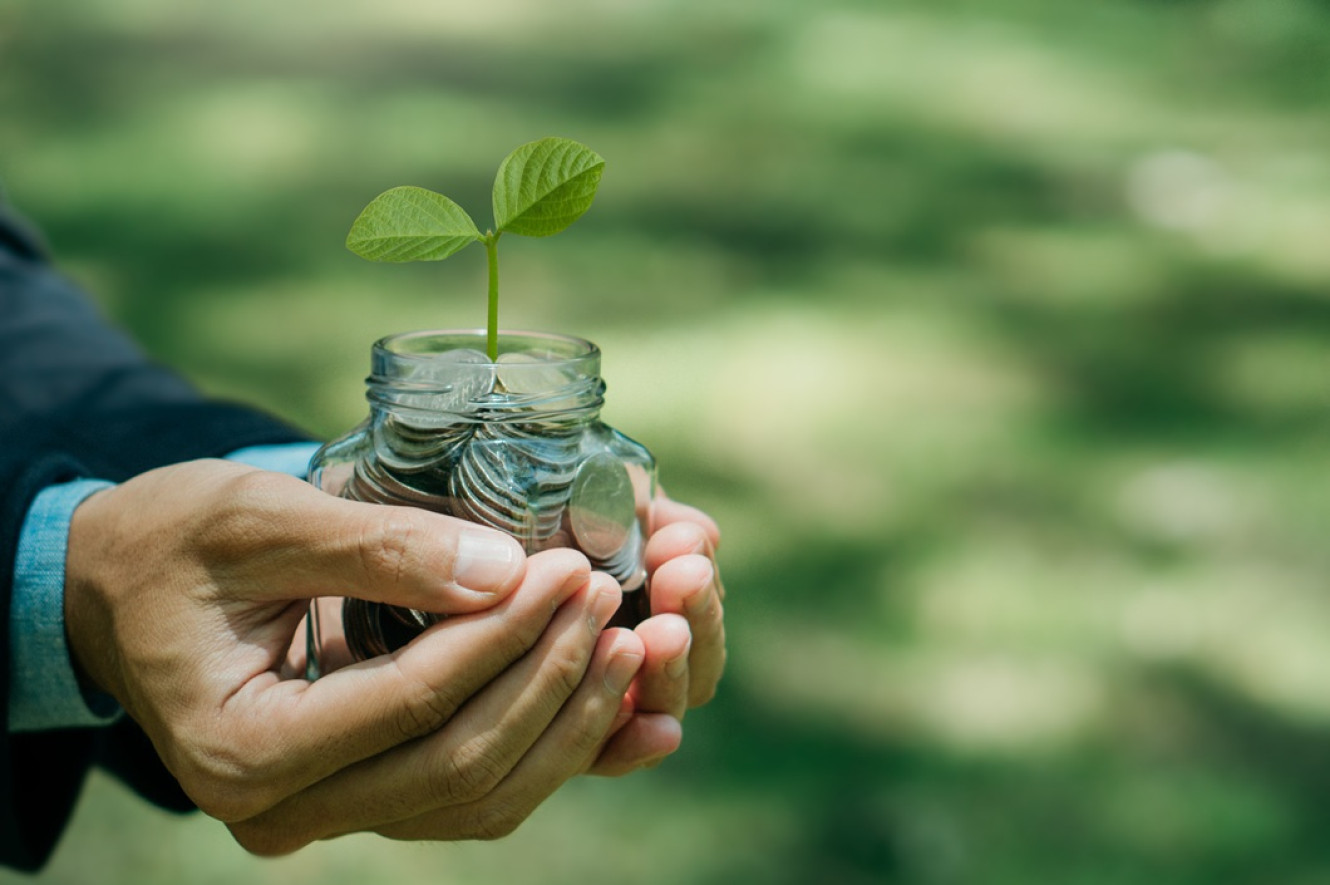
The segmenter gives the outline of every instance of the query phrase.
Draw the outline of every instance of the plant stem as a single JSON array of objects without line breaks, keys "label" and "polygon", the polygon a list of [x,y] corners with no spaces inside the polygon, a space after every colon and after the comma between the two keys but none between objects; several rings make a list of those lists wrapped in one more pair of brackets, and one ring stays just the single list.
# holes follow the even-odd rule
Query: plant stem
[{"label": "plant stem", "polygon": [[502,231],[485,235],[484,242],[487,251],[488,265],[488,334],[487,345],[488,357],[491,362],[497,361],[498,351],[497,339],[498,327],[498,288],[499,284],[497,254],[497,244]]}]

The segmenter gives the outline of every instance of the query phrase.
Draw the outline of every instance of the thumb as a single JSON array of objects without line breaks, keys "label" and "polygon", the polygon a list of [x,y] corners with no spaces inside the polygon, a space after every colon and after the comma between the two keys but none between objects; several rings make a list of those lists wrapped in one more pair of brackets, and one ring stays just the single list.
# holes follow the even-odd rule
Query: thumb
[{"label": "thumb", "polygon": [[362,503],[333,497],[295,479],[276,496],[241,517],[260,521],[245,532],[256,548],[241,560],[250,580],[240,582],[247,594],[269,600],[335,595],[391,604],[442,614],[475,611],[491,606],[515,590],[525,574],[526,556],[517,541],[502,532],[450,517],[414,508]]}]

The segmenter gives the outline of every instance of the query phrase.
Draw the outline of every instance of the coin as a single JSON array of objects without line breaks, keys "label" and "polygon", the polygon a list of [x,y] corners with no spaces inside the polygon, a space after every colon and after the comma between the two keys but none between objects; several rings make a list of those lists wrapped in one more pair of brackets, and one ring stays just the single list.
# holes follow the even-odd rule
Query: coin
[{"label": "coin", "polygon": [[373,603],[354,598],[345,598],[343,605],[343,629],[348,649],[355,659],[364,660],[394,651],[403,646],[425,629],[440,620],[441,616],[392,605]]},{"label": "coin", "polygon": [[587,459],[578,467],[570,495],[568,511],[571,533],[578,547],[591,559],[605,561],[621,551],[630,539],[632,530],[636,523],[636,507],[631,481],[621,459],[601,452]]},{"label": "coin", "polygon": [[445,513],[451,512],[446,505],[447,499],[439,495],[446,489],[436,486],[436,482],[428,474],[412,476],[413,482],[407,482],[405,477],[396,476],[393,472],[372,459],[357,462],[353,473],[342,491],[342,497],[362,502],[392,505],[408,505]]},{"label": "coin", "polygon": [[406,373],[394,380],[391,391],[378,393],[377,398],[384,400],[401,425],[427,431],[449,427],[472,412],[493,391],[495,382],[494,366],[483,352],[470,349],[456,349],[428,355],[428,359],[422,359],[408,363]]},{"label": "coin", "polygon": [[449,476],[449,490],[461,515],[474,521],[510,533],[525,543],[534,533],[534,519],[529,511],[523,491],[516,483],[513,471],[504,464],[502,453],[492,448],[472,443],[462,453],[456,467]]},{"label": "coin", "polygon": [[418,429],[406,427],[390,416],[385,420],[374,424],[371,431],[375,454],[380,463],[400,473],[412,473],[447,467],[453,460],[474,431],[474,425],[463,421],[434,433],[423,433]]},{"label": "coin", "polygon": [[388,652],[378,624],[378,609],[382,607],[359,599],[347,597],[343,603],[343,630],[348,650],[356,660],[365,660]]},{"label": "coin", "polygon": [[622,592],[628,593],[645,585],[646,575],[643,558],[643,541],[640,526],[635,523],[627,541],[619,551],[609,557],[602,559],[588,557],[593,567],[610,575],[619,582]]},{"label": "coin", "polygon": [[576,377],[558,363],[531,352],[516,351],[500,354],[496,362],[497,385],[505,392],[516,395],[548,395],[562,392]]}]

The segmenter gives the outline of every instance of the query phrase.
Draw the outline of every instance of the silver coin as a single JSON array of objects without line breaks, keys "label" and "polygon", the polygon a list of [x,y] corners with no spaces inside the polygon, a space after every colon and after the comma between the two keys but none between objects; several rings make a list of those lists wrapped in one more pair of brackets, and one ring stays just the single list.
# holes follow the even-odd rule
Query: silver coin
[{"label": "silver coin", "polygon": [[518,507],[511,504],[495,503],[473,487],[458,483],[454,488],[454,499],[461,510],[474,521],[520,536],[526,535],[531,519],[525,508]]},{"label": "silver coin", "polygon": [[482,498],[498,509],[520,509],[525,507],[526,495],[515,465],[502,453],[491,447],[482,447],[473,445],[464,453],[454,474],[461,488],[466,496]]},{"label": "silver coin", "polygon": [[371,458],[357,463],[354,471],[343,490],[342,497],[363,502],[390,505],[409,505],[439,512],[449,512],[441,508],[440,496],[432,489],[423,489],[396,476]]},{"label": "silver coin", "polygon": [[529,351],[500,354],[495,366],[496,389],[511,396],[514,403],[529,412],[538,413],[537,423],[555,425],[566,422],[567,416],[578,411],[586,394],[586,388],[591,382],[557,357]]},{"label": "silver coin", "polygon": [[376,446],[380,451],[385,448],[397,456],[410,459],[431,459],[459,446],[473,435],[476,426],[471,422],[458,420],[432,429],[420,428],[412,425],[395,413],[390,413],[381,421],[376,422],[373,428]]},{"label": "silver coin", "polygon": [[477,406],[493,391],[495,383],[495,368],[483,352],[470,349],[456,349],[437,353],[410,363],[408,372],[395,382],[401,389],[390,396],[402,425],[428,431],[450,427],[462,417],[472,414]]},{"label": "silver coin", "polygon": [[571,473],[575,468],[580,456],[580,447],[575,441],[567,440],[512,437],[510,443],[523,457],[553,473]]},{"label": "silver coin", "polygon": [[355,659],[364,660],[395,651],[431,625],[438,622],[442,616],[396,606],[369,602],[353,598],[345,598],[343,605],[343,629],[348,649]]},{"label": "silver coin", "polygon": [[378,605],[353,598],[345,598],[343,605],[343,628],[348,650],[356,660],[365,660],[389,652],[383,638],[379,623]]},{"label": "silver coin", "polygon": [[637,590],[645,584],[647,575],[643,556],[645,544],[640,523],[634,522],[633,530],[628,541],[617,554],[603,564],[592,562],[597,568],[607,572],[619,582],[623,592],[627,593]]},{"label": "silver coin", "polygon": [[632,485],[624,464],[616,457],[602,453],[588,458],[579,466],[570,493],[568,512],[571,533],[578,547],[592,560],[606,560],[620,552],[629,541],[636,522],[636,506]]},{"label": "silver coin", "polygon": [[560,530],[569,493],[571,476],[555,476],[530,458],[524,447],[512,444],[502,436],[503,427],[489,427],[465,451],[450,479],[450,491],[477,520],[516,534],[530,550],[544,548],[545,540]]},{"label": "silver coin", "polygon": [[384,468],[400,475],[409,475],[430,472],[446,472],[473,431],[469,425],[463,424],[439,434],[422,434],[415,430],[409,430],[390,418],[377,423],[370,429],[375,459]]},{"label": "silver coin", "polygon": [[500,474],[489,473],[477,451],[477,447],[472,446],[465,451],[449,478],[449,488],[460,514],[474,521],[510,533],[524,542],[533,534],[533,520],[520,493]]},{"label": "silver coin", "polygon": [[511,442],[506,448],[508,469],[520,482],[527,507],[534,515],[537,523],[537,537],[543,540],[559,530],[562,524],[563,512],[569,500],[576,467],[577,450],[567,439],[542,441],[534,440],[519,440]]},{"label": "silver coin", "polygon": [[497,386],[507,393],[518,395],[542,395],[556,393],[567,387],[576,378],[559,362],[528,351],[501,353],[496,361]]}]

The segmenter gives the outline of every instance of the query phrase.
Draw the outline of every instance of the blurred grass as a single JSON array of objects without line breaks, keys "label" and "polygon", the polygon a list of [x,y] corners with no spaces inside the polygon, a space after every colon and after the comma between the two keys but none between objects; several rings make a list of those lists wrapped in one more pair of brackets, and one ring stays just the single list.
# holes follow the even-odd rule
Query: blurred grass
[{"label": "blurred grass", "polygon": [[1319,823],[1330,780],[1330,544],[1325,457],[1330,309],[1329,6],[1315,0],[978,0],[743,4],[734,0],[433,5],[411,2],[171,4],[161,0],[13,4],[0,11],[0,176],[13,200],[44,226],[63,261],[151,351],[214,393],[256,402],[327,436],[357,422],[369,342],[395,330],[483,323],[480,253],[418,268],[367,265],[340,248],[349,220],[376,192],[404,182],[442,189],[484,218],[494,165],[515,144],[550,133],[582,139],[610,160],[593,212],[556,241],[504,241],[505,323],[590,336],[606,350],[607,419],[655,449],[672,493],[714,511],[724,528],[732,667],[716,703],[690,716],[685,749],[661,769],[620,782],[574,783],[503,844],[407,846],[356,837],[270,863],[246,857],[214,821],[166,817],[97,778],[45,881],[159,882],[936,883],[1330,883],[1330,848]]}]

